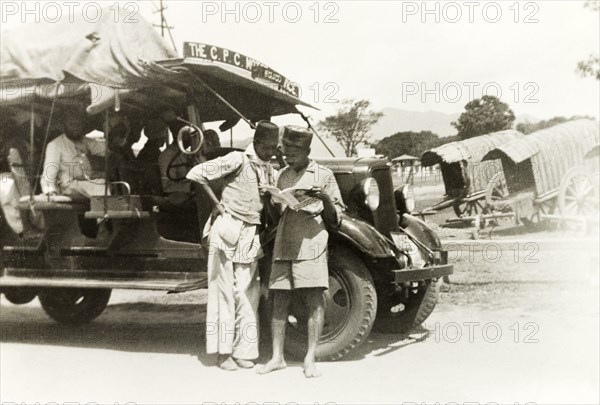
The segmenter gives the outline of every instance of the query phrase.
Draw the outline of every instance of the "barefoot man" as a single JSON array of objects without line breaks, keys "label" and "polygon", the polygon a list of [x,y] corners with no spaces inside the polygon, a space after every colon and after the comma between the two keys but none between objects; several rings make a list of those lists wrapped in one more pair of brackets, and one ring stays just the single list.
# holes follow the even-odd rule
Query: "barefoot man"
[{"label": "barefoot man", "polygon": [[328,287],[327,241],[328,235],[326,224],[334,228],[340,225],[340,217],[339,212],[342,202],[341,194],[332,171],[312,161],[309,157],[312,133],[305,128],[294,126],[286,126],[283,130],[282,140],[283,152],[288,166],[281,171],[278,181],[278,188],[283,189],[295,186],[306,186],[310,191],[301,198],[315,197],[315,202],[297,211],[286,207],[279,224],[274,248],[272,270],[270,280],[270,289],[274,299],[272,324],[273,356],[269,362],[256,370],[260,375],[285,368],[284,349],[285,330],[288,317],[291,290],[296,290],[303,296],[308,314],[308,348],[304,363],[304,374],[308,378],[321,376],[315,365],[315,354],[323,323],[324,313],[323,293]]}]

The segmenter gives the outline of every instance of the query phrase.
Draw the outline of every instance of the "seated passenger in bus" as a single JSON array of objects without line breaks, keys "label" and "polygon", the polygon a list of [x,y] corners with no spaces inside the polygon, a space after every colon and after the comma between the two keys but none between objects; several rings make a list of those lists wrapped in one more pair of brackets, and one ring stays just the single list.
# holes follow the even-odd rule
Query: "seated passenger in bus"
[{"label": "seated passenger in bus", "polygon": [[[87,118],[84,108],[70,108],[63,114],[63,127],[64,133],[49,143],[46,150],[41,186],[44,194],[49,195],[83,196],[88,198],[92,196],[105,195],[105,175],[101,168],[101,161],[105,154],[105,147],[104,143],[85,137],[88,131]],[[96,163],[97,168],[92,166],[92,162]]]}]

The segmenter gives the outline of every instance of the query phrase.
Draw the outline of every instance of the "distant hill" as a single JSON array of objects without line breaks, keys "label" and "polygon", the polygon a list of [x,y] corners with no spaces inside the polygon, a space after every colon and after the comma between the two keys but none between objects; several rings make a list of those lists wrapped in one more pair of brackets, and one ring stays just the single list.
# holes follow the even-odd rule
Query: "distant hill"
[{"label": "distant hill", "polygon": [[[424,131],[430,131],[443,137],[456,135],[457,131],[450,123],[457,120],[461,113],[448,114],[437,111],[432,111],[422,112],[405,110],[394,108],[384,108],[382,111],[384,115],[372,130],[373,140],[379,140],[399,132],[413,131],[417,132]],[[537,122],[541,120],[528,114],[516,116],[515,125],[524,121],[533,122]]]},{"label": "distant hill", "polygon": [[536,123],[542,120],[538,118],[528,114],[520,114],[522,115],[517,115],[515,121],[515,126],[518,124],[526,122],[532,123]]},{"label": "distant hill", "polygon": [[[394,108],[384,108],[382,111],[384,115],[377,124],[371,131],[374,134],[373,141],[378,141],[399,132],[414,131],[414,132],[429,131],[443,137],[456,135],[457,131],[451,124],[451,122],[457,120],[461,113],[448,114],[437,111],[418,112]],[[239,124],[239,128],[236,127],[233,143],[233,147],[244,149],[252,142],[252,130]],[[326,149],[316,138],[311,146],[312,152],[312,156],[319,157],[326,157],[331,156]],[[343,148],[334,140],[330,138],[324,137],[325,141],[336,156],[344,156]],[[532,123],[540,122],[539,118],[526,114],[516,116],[515,125],[526,121]],[[230,146],[229,132],[220,134],[221,142],[222,146]]]},{"label": "distant hill", "polygon": [[378,140],[399,132],[413,131],[417,132],[424,131],[430,131],[441,136],[450,136],[456,134],[456,129],[449,124],[459,117],[461,113],[450,114],[434,111],[421,112],[405,110],[393,108],[384,108],[382,111],[384,115],[372,130],[374,140]]}]

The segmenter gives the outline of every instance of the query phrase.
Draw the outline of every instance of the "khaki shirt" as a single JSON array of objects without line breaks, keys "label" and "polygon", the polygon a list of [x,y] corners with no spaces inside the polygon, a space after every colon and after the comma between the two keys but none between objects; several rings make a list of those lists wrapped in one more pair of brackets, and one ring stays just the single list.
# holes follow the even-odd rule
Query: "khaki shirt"
[{"label": "khaki shirt", "polygon": [[[273,260],[313,260],[320,256],[327,248],[328,234],[325,224],[320,214],[323,210],[323,202],[319,201],[296,211],[289,208],[285,208],[278,227],[274,249]],[[339,215],[343,206],[341,194],[333,173],[330,169],[311,160],[306,168],[297,173],[289,166],[280,171],[277,187],[283,189],[299,185],[313,187],[320,187],[329,195],[336,206]]]}]

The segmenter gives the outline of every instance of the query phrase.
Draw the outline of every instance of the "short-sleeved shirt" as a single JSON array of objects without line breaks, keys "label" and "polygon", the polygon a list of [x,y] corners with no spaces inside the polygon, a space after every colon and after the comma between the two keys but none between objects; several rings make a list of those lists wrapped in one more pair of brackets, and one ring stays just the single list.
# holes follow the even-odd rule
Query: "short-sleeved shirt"
[{"label": "short-sleeved shirt", "polygon": [[[259,178],[260,184],[266,184],[271,185],[275,184],[277,174],[270,162],[263,161],[257,156],[252,144],[243,152],[231,152],[224,156],[208,161],[196,166],[187,174],[187,178],[201,184],[207,184],[211,181],[222,178],[239,170],[244,163],[243,155],[246,155],[257,170]],[[252,171],[252,168],[247,169]]]},{"label": "short-sleeved shirt", "polygon": [[[186,177],[191,180],[203,184],[235,174],[238,184],[233,184],[232,190],[249,195],[239,198],[250,198],[253,193],[249,191],[259,188],[257,183],[273,185],[276,172],[270,163],[260,160],[251,144],[244,152],[235,151],[223,156],[198,165],[191,169]],[[235,246],[227,246],[220,238],[217,232],[211,232],[214,225],[210,219],[206,224],[203,234],[209,236],[211,248],[216,248],[225,252],[226,257],[236,263],[250,263],[262,255],[262,251],[256,228],[260,223],[260,212],[242,214],[233,206],[222,200],[225,209],[233,218],[233,222],[235,227],[234,232],[239,232],[240,236]],[[258,200],[256,205],[262,207],[262,201]],[[256,195],[259,199],[258,189]]]},{"label": "short-sleeved shirt", "polygon": [[189,171],[186,177],[191,180],[201,184],[207,184],[211,181],[226,178],[230,178],[223,191],[221,202],[227,211],[239,219],[248,223],[260,225],[260,212],[264,206],[260,197],[258,185],[274,185],[276,180],[276,173],[270,162],[262,161],[256,154],[251,144],[244,152],[236,151],[215,159],[203,163],[196,166]]},{"label": "short-sleeved shirt", "polygon": [[[321,216],[323,209],[323,202],[319,201],[296,211],[289,208],[285,208],[278,227],[274,249],[273,260],[277,261],[282,260],[315,260],[327,249],[328,235],[325,224]],[[289,166],[280,171],[277,185],[279,189],[283,189],[295,186],[320,187],[330,196],[338,211],[338,218],[343,206],[341,194],[333,172],[329,169],[311,160],[306,168],[297,173]]]}]

